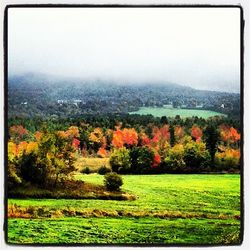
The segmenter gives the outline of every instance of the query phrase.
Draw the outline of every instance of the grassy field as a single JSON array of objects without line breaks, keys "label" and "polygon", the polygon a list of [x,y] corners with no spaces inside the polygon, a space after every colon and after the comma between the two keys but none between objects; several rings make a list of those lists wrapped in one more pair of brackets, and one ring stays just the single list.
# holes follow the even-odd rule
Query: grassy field
[{"label": "grassy field", "polygon": [[99,158],[77,157],[77,162],[76,160],[75,167],[80,171],[87,167],[89,168],[91,172],[98,172],[98,170],[101,166],[105,166],[109,168],[110,168],[109,162],[109,158]]},{"label": "grassy field", "polygon": [[156,117],[160,117],[164,116],[171,117],[175,117],[176,115],[180,115],[181,118],[183,118],[195,116],[201,117],[206,119],[207,118],[218,115],[221,116],[221,115],[226,116],[225,114],[220,113],[212,111],[207,110],[187,109],[174,108],[154,107],[141,107],[138,111],[132,112],[129,113],[132,114],[137,114],[144,115],[151,114]]},{"label": "grassy field", "polygon": [[[137,195],[137,199],[133,201],[97,200],[39,199],[9,199],[9,205],[14,205],[29,209],[36,207],[47,211],[46,217],[28,218],[9,218],[8,223],[8,238],[10,243],[109,243],[136,243],[197,244],[231,244],[239,243],[240,221],[240,175],[146,175],[142,176],[128,175],[123,177],[124,181],[123,191]],[[103,183],[103,176],[96,174],[85,175],[77,173],[76,178],[99,184]],[[50,216],[54,213],[59,216]]]}]

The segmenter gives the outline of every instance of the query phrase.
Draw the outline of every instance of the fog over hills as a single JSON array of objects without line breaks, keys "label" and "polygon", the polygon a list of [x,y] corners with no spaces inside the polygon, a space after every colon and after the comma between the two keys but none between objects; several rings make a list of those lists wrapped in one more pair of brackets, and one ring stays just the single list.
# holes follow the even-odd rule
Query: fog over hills
[{"label": "fog over hills", "polygon": [[199,91],[199,90],[211,92],[239,93],[239,90],[234,89],[233,85],[231,86],[225,83],[225,84],[222,83],[219,85],[224,87],[222,88],[216,89],[207,88],[195,87],[190,84],[184,84],[176,82],[164,80],[153,80],[147,79],[139,81],[138,79],[134,81],[125,79],[116,79],[112,78],[108,79],[96,78],[86,78],[82,77],[66,76],[57,75],[31,72],[27,72],[22,74],[9,74],[8,81],[11,87],[15,86],[16,88],[28,86],[33,87],[39,87],[40,83],[44,89],[44,86],[51,87],[55,85],[58,87],[61,85],[79,85],[77,86],[86,85],[100,84],[108,87],[109,85],[126,86],[147,86],[151,87],[158,86],[163,86],[166,88],[185,89],[186,91],[190,91],[194,90]]},{"label": "fog over hills", "polygon": [[12,75],[16,74],[20,75],[26,72],[40,72],[46,75],[58,75],[70,79],[74,77],[91,81],[92,79],[97,80],[128,84],[173,82],[178,84],[195,88],[239,93],[240,87],[240,8],[234,8],[15,8],[8,11],[8,72]]}]

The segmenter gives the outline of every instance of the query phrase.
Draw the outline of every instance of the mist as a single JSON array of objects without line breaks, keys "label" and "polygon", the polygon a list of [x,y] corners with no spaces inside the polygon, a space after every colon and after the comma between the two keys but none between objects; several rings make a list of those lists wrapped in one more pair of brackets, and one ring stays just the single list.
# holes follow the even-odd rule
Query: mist
[{"label": "mist", "polygon": [[171,82],[200,89],[234,92],[240,92],[240,8],[235,8],[9,8],[8,13],[8,75],[21,74],[32,72],[67,77],[75,77],[85,79],[97,79],[110,80],[118,82],[131,82],[135,84],[142,82]]}]

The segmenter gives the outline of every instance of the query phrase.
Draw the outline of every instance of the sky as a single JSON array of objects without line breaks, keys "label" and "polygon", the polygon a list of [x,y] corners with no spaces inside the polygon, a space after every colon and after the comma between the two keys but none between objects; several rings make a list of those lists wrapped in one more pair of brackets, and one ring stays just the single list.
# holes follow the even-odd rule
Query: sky
[{"label": "sky", "polygon": [[217,90],[231,92],[240,92],[240,8],[234,8],[9,8],[8,13],[8,71],[10,75],[30,72],[87,79],[99,79],[110,80],[118,82],[130,82],[135,84],[142,82],[171,82],[199,89]]}]

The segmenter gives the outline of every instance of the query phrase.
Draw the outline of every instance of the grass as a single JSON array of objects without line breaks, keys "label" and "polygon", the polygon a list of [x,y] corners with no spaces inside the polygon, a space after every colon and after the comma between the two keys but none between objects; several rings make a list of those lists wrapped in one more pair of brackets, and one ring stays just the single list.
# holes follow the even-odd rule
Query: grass
[{"label": "grass", "polygon": [[109,159],[110,158],[102,158],[78,157],[76,163],[75,162],[75,167],[80,171],[87,167],[89,168],[91,173],[96,172],[98,172],[98,170],[101,166],[105,166],[109,168],[110,168]]},{"label": "grass", "polygon": [[165,244],[195,244],[228,244],[228,238],[230,243],[239,243],[238,222],[233,220],[227,220],[222,222],[217,219],[208,221],[204,219],[176,219],[142,218],[78,218],[74,218],[54,219],[37,219],[33,220],[23,219],[9,219],[9,241],[13,243],[45,243],[56,244],[61,243],[110,244]]},{"label": "grass", "polygon": [[171,117],[175,117],[176,115],[180,115],[181,118],[183,118],[195,116],[201,117],[206,119],[207,118],[214,116],[227,116],[224,114],[213,111],[208,110],[190,109],[173,108],[155,107],[141,107],[138,111],[132,112],[130,112],[130,114],[134,114],[145,115],[151,114],[156,117],[160,117],[164,116]]},{"label": "grass", "polygon": [[[221,244],[239,243],[240,221],[240,175],[168,175],[163,175],[142,175],[138,176],[132,175],[123,176],[124,182],[122,191],[136,195],[138,199],[131,201],[104,200],[44,199],[9,199],[9,206],[19,206],[23,209],[45,209],[47,214],[59,214],[58,218],[43,218],[33,219],[13,218],[9,219],[8,231],[9,242],[16,243],[116,243],[154,243]],[[96,174],[77,174],[75,178],[96,184],[103,184],[103,176]],[[37,233],[37,227],[41,227],[40,239]]]}]

